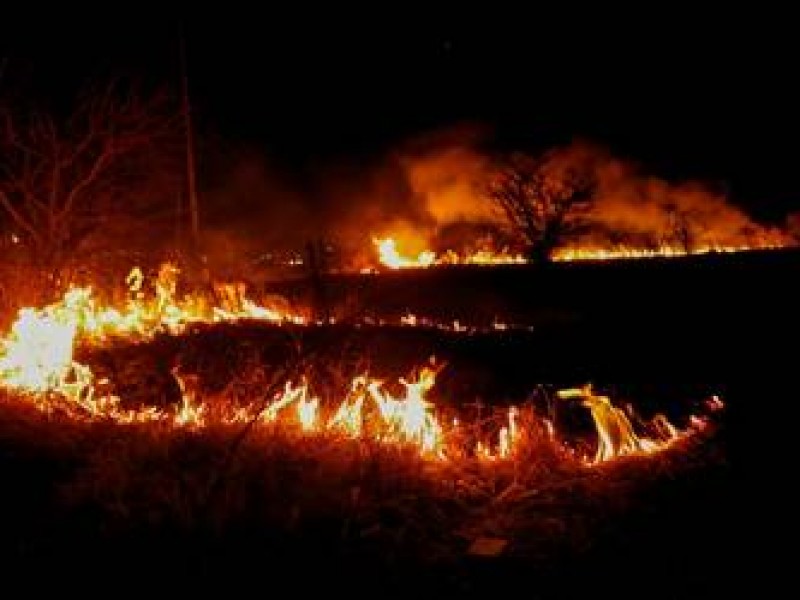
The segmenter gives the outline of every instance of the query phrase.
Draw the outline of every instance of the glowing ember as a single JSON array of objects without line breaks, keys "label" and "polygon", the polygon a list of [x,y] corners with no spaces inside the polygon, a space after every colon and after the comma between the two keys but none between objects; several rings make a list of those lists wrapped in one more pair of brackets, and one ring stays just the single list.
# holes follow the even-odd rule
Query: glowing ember
[{"label": "glowing ember", "polygon": [[381,416],[388,425],[387,439],[391,441],[410,442],[419,446],[423,452],[441,452],[442,428],[431,411],[433,405],[425,399],[425,395],[434,386],[436,371],[425,366],[420,372],[416,381],[401,381],[405,388],[405,395],[401,398],[394,398],[382,391],[379,382],[372,382],[367,388],[370,395],[376,402]]},{"label": "glowing ember", "polygon": [[630,259],[667,258],[697,255],[738,253],[759,250],[773,250],[786,247],[785,243],[764,242],[759,244],[730,246],[722,245],[716,245],[702,246],[691,249],[675,246],[663,245],[656,248],[640,248],[628,246],[620,246],[612,248],[592,247],[569,247],[557,249],[552,256],[553,260],[563,262],[586,260],[591,261],[600,261]]}]

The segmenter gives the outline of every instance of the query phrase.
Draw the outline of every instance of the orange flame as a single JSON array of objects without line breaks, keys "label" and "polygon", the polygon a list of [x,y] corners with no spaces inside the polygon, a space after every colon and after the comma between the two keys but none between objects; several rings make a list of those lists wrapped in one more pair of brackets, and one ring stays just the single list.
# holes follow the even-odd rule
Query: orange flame
[{"label": "orange flame", "polygon": [[409,257],[401,255],[397,248],[397,241],[393,238],[389,237],[382,239],[374,239],[373,241],[377,248],[379,256],[380,263],[387,267],[392,269],[415,268],[421,268],[428,267],[436,263],[436,254],[428,249],[421,252],[415,257]]},{"label": "orange flame", "polygon": [[[760,250],[777,250],[787,246],[784,241],[776,239],[765,239],[748,245],[705,245],[690,249],[672,245],[663,245],[652,248],[620,245],[615,247],[587,246],[569,246],[558,248],[552,253],[552,260],[559,262],[624,260],[681,257],[699,255],[739,253]],[[460,253],[450,249],[439,255],[430,250],[423,250],[415,256],[405,256],[398,253],[396,240],[392,236],[380,239],[373,239],[377,249],[377,259],[382,266],[392,269],[423,268],[450,265],[477,265],[488,266],[493,265],[526,264],[529,260],[523,255],[506,251],[480,250]],[[372,272],[368,269],[363,272]]]},{"label": "orange flame", "polygon": [[667,420],[665,416],[658,414],[651,422],[657,437],[653,438],[641,437],[635,433],[633,426],[623,410],[612,405],[609,397],[595,394],[590,383],[580,388],[565,389],[558,392],[558,397],[564,399],[578,398],[590,410],[598,436],[598,446],[593,462],[598,463],[633,454],[647,454],[664,449],[683,434]]},{"label": "orange flame", "polygon": [[462,264],[487,265],[506,264],[523,264],[527,260],[521,255],[517,255],[504,252],[496,252],[488,250],[481,250],[470,253],[460,254],[450,250],[440,256],[430,250],[423,250],[415,256],[407,256],[401,255],[397,248],[397,240],[393,237],[387,237],[380,239],[372,238],[377,250],[379,263],[385,267],[392,269],[421,268],[426,268],[434,266]]},{"label": "orange flame", "polygon": [[[253,423],[264,428],[280,421],[301,434],[335,435],[415,448],[421,456],[436,459],[472,455],[484,460],[503,460],[513,458],[523,439],[534,434],[521,424],[517,407],[510,408],[495,440],[482,436],[464,448],[464,436],[459,435],[461,424],[457,418],[441,419],[430,397],[439,369],[424,365],[413,377],[398,380],[403,390],[398,394],[391,393],[381,381],[362,374],[352,379],[347,394],[337,403],[325,402],[311,393],[311,383],[287,381],[283,389],[265,405],[210,410],[200,395],[197,377],[174,368],[172,372],[182,393],[179,405],[172,409],[124,409],[120,398],[110,393],[106,380],[97,380],[90,368],[75,361],[73,354],[78,343],[102,343],[110,336],[145,338],[159,331],[180,332],[190,322],[251,318],[253,314],[265,314],[267,320],[291,318],[249,302],[241,285],[224,291],[222,306],[205,309],[195,300],[176,301],[176,268],[163,268],[155,285],[155,298],[148,299],[142,289],[144,280],[140,270],[133,270],[127,279],[132,296],[123,310],[98,305],[89,288],[72,288],[59,302],[41,309],[23,308],[6,336],[0,340],[0,385],[19,393],[41,410],[50,411],[56,408],[78,418],[109,419],[122,424],[155,422],[174,427],[204,428],[217,424]],[[693,418],[690,430],[680,431],[660,415],[651,421],[652,437],[638,436],[625,413],[611,404],[609,397],[598,395],[589,386],[559,391],[560,398],[579,398],[592,415],[598,434],[598,448],[592,464],[631,454],[650,453],[669,446],[675,440],[707,426],[705,419]],[[722,409],[723,402],[716,395],[706,402],[710,411]],[[557,442],[551,422],[544,422],[550,442]],[[407,317],[405,322],[417,324],[419,319]]]}]

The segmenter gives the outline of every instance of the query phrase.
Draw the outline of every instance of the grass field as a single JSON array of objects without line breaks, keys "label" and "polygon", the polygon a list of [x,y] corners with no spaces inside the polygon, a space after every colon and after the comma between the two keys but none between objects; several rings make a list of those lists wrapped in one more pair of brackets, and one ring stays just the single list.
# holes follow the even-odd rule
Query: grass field
[{"label": "grass field", "polygon": [[[665,598],[722,597],[735,588],[732,577],[720,575],[740,561],[748,518],[741,508],[745,494],[756,492],[760,514],[766,497],[759,490],[743,489],[737,458],[756,444],[760,458],[769,439],[777,455],[787,439],[755,426],[756,406],[776,388],[790,391],[791,376],[768,379],[792,358],[771,351],[774,338],[794,332],[794,292],[781,284],[796,273],[796,257],[780,255],[774,262],[754,258],[752,263],[692,262],[639,271],[640,267],[565,267],[529,280],[530,271],[449,270],[363,279],[375,314],[386,316],[399,288],[408,294],[396,310],[427,314],[434,301],[443,315],[466,319],[459,307],[474,301],[474,319],[530,320],[533,330],[484,332],[470,335],[423,328],[340,325],[310,328],[236,324],[195,327],[182,336],[160,336],[146,344],[118,343],[102,348],[82,348],[78,356],[109,380],[126,403],[171,406],[181,395],[170,370],[176,364],[195,377],[202,396],[220,399],[235,389],[258,395],[254,369],[270,371],[301,358],[312,379],[333,386],[363,370],[393,381],[433,355],[444,364],[431,398],[444,409],[465,412],[522,403],[555,420],[559,443],[533,434],[513,460],[489,463],[472,460],[436,462],[400,448],[326,435],[304,436],[278,426],[239,437],[240,426],[213,426],[202,430],[69,419],[59,412],[43,413],[7,393],[0,405],[0,464],[5,481],[0,510],[3,569],[32,586],[71,582],[77,589],[104,588],[106,579],[148,589],[167,584],[187,591],[244,588],[270,594],[282,590],[379,596],[429,592],[490,594],[520,590],[532,598],[582,597],[586,594]],[[681,427],[712,392],[724,397],[728,407],[706,431],[656,455],[628,458],[589,468],[563,447],[588,451],[596,441],[588,411],[575,405],[543,402],[542,392],[589,381],[647,417],[661,410]],[[488,306],[487,295],[507,298],[507,314]],[[432,301],[429,289],[443,290]],[[577,294],[579,288],[605,292]]]}]

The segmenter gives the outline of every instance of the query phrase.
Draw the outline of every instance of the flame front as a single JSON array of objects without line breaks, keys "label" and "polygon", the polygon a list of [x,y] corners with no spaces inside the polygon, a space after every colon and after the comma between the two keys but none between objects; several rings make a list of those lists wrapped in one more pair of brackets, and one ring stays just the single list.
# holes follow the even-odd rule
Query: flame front
[{"label": "flame front", "polygon": [[421,251],[415,256],[404,256],[397,250],[397,241],[393,236],[373,240],[377,250],[379,263],[385,267],[392,269],[425,268],[434,266],[464,264],[483,265],[514,264],[524,264],[526,261],[525,257],[519,254],[512,254],[504,251],[500,252],[489,250],[480,250],[473,252],[460,254],[450,250],[441,255],[437,255],[434,251],[426,249]]},{"label": "flame front", "polygon": [[[430,397],[439,369],[424,365],[408,378],[399,379],[400,393],[392,394],[382,381],[363,374],[354,377],[339,402],[313,394],[313,381],[288,381],[267,403],[210,410],[195,377],[176,367],[171,371],[181,391],[181,400],[173,409],[123,409],[121,399],[109,392],[108,381],[98,380],[88,366],[76,362],[73,354],[77,343],[101,343],[114,335],[143,340],[160,330],[179,334],[189,323],[251,318],[261,318],[271,322],[295,318],[252,303],[239,285],[221,290],[222,306],[207,308],[194,297],[177,301],[176,268],[161,268],[151,301],[143,292],[143,275],[135,269],[128,278],[130,297],[124,310],[97,305],[90,288],[72,288],[59,302],[41,309],[24,308],[0,345],[0,383],[46,412],[56,408],[78,418],[108,419],[121,423],[161,423],[167,426],[198,429],[221,424],[252,423],[260,427],[285,426],[304,436],[321,434],[414,448],[424,457],[442,460],[460,456],[474,456],[481,460],[504,460],[514,457],[521,443],[534,434],[523,425],[517,407],[509,409],[495,436],[455,418],[442,418]],[[558,392],[561,398],[578,398],[591,413],[598,433],[598,448],[592,464],[631,454],[651,453],[706,425],[703,419],[693,419],[691,429],[682,432],[660,415],[649,423],[652,436],[638,436],[628,416],[607,397],[595,394],[590,386]],[[713,412],[723,407],[716,395],[706,403]],[[557,440],[551,422],[544,422],[549,442]],[[409,325],[418,325],[418,319],[405,318]],[[464,328],[455,323],[455,332]],[[469,429],[471,436],[461,435]]]},{"label": "flame front", "polygon": [[423,250],[415,257],[409,257],[401,255],[397,248],[397,243],[394,238],[389,237],[381,239],[375,239],[374,242],[378,251],[380,264],[392,269],[415,268],[423,268],[428,267],[434,264],[436,260],[436,254],[429,250]]},{"label": "flame front", "polygon": [[685,257],[687,256],[717,254],[729,254],[760,250],[774,250],[785,248],[786,244],[780,241],[765,240],[759,243],[734,245],[725,245],[719,244],[699,246],[691,249],[673,245],[663,245],[653,248],[630,246],[603,247],[593,246],[576,246],[560,248],[554,251],[552,258],[556,262],[587,261],[598,261]]},{"label": "flame front", "polygon": [[680,437],[682,433],[668,421],[664,415],[656,415],[651,423],[656,437],[641,437],[635,433],[632,423],[623,410],[612,405],[609,397],[595,394],[590,384],[580,388],[573,388],[559,391],[558,396],[563,399],[577,398],[581,400],[583,405],[589,409],[595,425],[598,437],[598,446],[593,462],[598,463],[610,460],[621,456],[650,453],[662,449]]},{"label": "flame front", "polygon": [[[665,244],[654,247],[643,247],[620,245],[612,247],[589,245],[565,246],[554,250],[550,258],[557,262],[628,260],[640,259],[673,258],[699,255],[739,253],[760,250],[777,250],[786,247],[786,242],[778,238],[766,238],[749,244],[730,245],[718,244],[701,245],[694,248]],[[377,250],[377,259],[382,266],[392,269],[425,268],[450,265],[479,265],[483,266],[517,264],[525,264],[529,262],[523,254],[500,250],[483,249],[473,251],[457,252],[451,249],[439,254],[427,249],[421,251],[415,256],[407,256],[400,253],[397,248],[397,241],[393,236],[373,240]]]}]

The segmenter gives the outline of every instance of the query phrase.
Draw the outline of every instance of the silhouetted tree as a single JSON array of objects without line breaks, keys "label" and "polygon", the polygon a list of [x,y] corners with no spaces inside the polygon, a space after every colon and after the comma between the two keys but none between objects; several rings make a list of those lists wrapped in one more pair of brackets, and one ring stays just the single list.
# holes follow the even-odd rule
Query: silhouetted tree
[{"label": "silhouetted tree", "polygon": [[[79,95],[72,107],[63,116],[54,111],[19,110],[19,102],[0,98],[0,207],[20,246],[26,250],[31,265],[55,275],[75,253],[98,233],[107,232],[106,242],[123,248],[135,242],[135,235],[148,235],[141,228],[161,211],[174,212],[173,206],[180,190],[180,180],[171,175],[174,165],[166,158],[179,122],[166,94],[146,94],[120,80],[101,87],[94,87]],[[95,241],[89,245],[94,253],[103,246]],[[150,232],[151,243],[158,234]]]},{"label": "silhouetted tree", "polygon": [[696,250],[697,233],[695,224],[691,214],[687,211],[681,209],[674,204],[667,204],[663,206],[667,212],[668,220],[668,229],[666,233],[664,242],[669,246],[676,248],[688,254]]},{"label": "silhouetted tree", "polygon": [[537,158],[521,154],[513,154],[501,164],[490,181],[487,191],[488,197],[502,210],[511,226],[523,239],[527,245],[529,257],[534,261],[547,262],[553,250],[563,242],[585,230],[594,190],[594,182],[592,178],[569,167],[559,168],[551,162],[548,156]]}]

